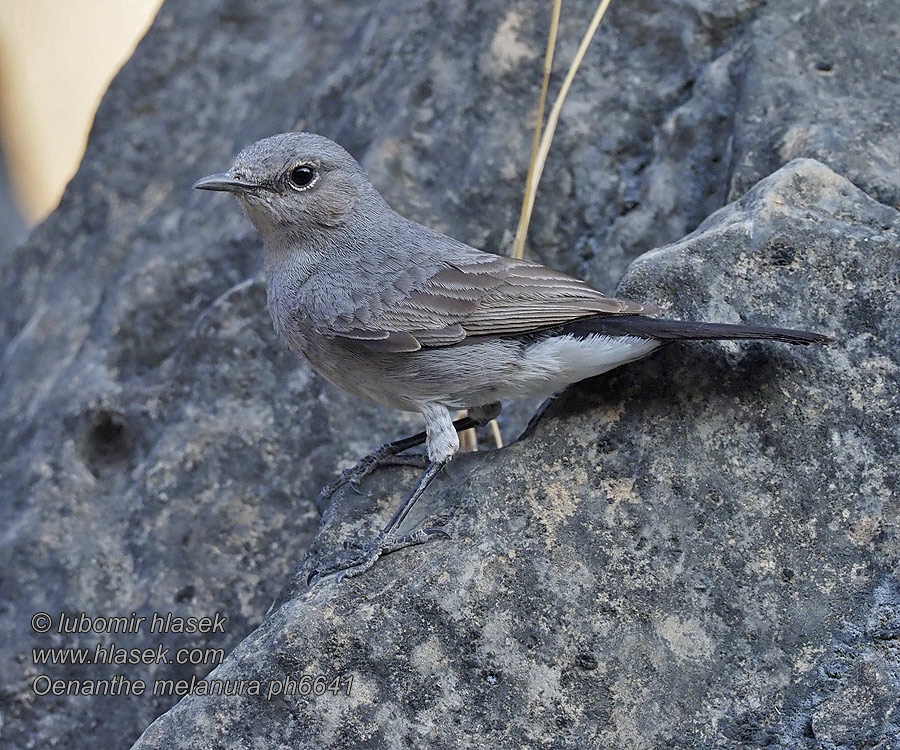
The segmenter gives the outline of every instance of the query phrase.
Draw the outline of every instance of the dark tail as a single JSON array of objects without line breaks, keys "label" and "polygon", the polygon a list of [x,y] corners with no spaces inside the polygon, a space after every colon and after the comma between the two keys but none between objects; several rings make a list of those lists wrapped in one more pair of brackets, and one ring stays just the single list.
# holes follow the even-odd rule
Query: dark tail
[{"label": "dark tail", "polygon": [[566,326],[566,332],[578,336],[584,336],[592,334],[623,335],[658,339],[664,341],[691,340],[759,339],[780,341],[793,344],[832,344],[835,340],[830,336],[813,332],[756,325],[695,322],[654,318],[637,315],[612,315],[580,319]]}]

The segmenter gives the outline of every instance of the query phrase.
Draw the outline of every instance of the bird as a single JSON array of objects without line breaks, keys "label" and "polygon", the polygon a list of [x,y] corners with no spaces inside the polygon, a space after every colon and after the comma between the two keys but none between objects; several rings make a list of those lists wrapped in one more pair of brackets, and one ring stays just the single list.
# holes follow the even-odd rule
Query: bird
[{"label": "bird", "polygon": [[[422,414],[425,431],[381,446],[323,489],[319,504],[348,482],[357,489],[361,479],[383,464],[409,462],[425,469],[375,539],[354,556],[311,572],[308,583],[336,573],[339,580],[367,571],[385,553],[448,535],[442,527],[424,528],[402,536],[399,528],[428,485],[459,449],[458,431],[487,423],[500,413],[502,401],[522,397],[549,396],[566,386],[642,358],[664,345],[683,340],[760,339],[797,344],[830,344],[834,339],[822,333],[758,325],[672,320],[652,304],[609,297],[582,280],[540,264],[480,250],[400,215],[385,201],[354,157],[334,141],[310,132],[287,132],[257,141],[241,151],[228,171],[198,179],[193,188],[234,194],[263,239],[268,309],[276,332],[289,349],[305,358],[316,372],[335,385],[355,395],[392,408]],[[406,452],[425,443],[428,459]],[[454,421],[452,413],[466,409],[468,415]]]}]

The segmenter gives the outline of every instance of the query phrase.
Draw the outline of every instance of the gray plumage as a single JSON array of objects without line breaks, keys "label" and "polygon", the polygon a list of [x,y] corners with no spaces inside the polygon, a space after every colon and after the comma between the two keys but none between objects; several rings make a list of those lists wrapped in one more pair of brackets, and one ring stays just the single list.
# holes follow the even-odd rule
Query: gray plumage
[{"label": "gray plumage", "polygon": [[769,338],[796,343],[828,343],[828,337],[802,331],[661,320],[660,311],[649,305],[609,298],[582,281],[536,263],[485,253],[398,215],[380,196],[356,161],[344,149],[324,137],[307,133],[287,133],[259,141],[241,152],[229,172],[200,180],[194,187],[233,192],[264,239],[269,310],[276,330],[291,350],[306,357],[319,373],[346,391],[395,408],[419,412],[425,415],[429,458],[446,462],[459,447],[457,435],[451,424],[450,409],[488,406],[511,396],[548,395],[563,386],[647,355],[665,341],[696,338]]}]

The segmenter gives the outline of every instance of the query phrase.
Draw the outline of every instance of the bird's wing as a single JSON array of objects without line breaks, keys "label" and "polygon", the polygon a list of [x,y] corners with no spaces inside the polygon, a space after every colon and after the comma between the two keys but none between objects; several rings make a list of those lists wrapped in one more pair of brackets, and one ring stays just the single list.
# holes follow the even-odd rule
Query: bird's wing
[{"label": "bird's wing", "polygon": [[580,280],[536,263],[485,253],[478,253],[446,263],[424,281],[392,303],[373,309],[370,303],[347,318],[332,331],[340,337],[353,340],[373,351],[386,352],[411,352],[423,348],[452,345],[471,336],[521,334],[593,315],[656,314],[661,312],[652,306],[607,297]]}]

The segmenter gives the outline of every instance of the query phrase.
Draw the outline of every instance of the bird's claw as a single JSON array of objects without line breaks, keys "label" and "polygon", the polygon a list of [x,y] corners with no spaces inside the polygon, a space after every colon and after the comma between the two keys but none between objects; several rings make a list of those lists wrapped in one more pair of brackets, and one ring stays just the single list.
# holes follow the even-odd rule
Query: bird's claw
[{"label": "bird's claw", "polygon": [[323,568],[317,568],[310,572],[307,578],[307,586],[312,586],[315,582],[336,573],[335,583],[339,583],[346,578],[354,577],[370,569],[381,556],[411,546],[420,545],[438,537],[451,538],[451,534],[444,527],[429,527],[401,536],[379,534],[373,542],[365,546],[360,554],[347,561]]},{"label": "bird's claw", "polygon": [[362,480],[382,466],[412,466],[418,468],[422,468],[428,465],[428,458],[421,454],[390,454],[380,448],[372,454],[364,458],[355,465],[343,471],[337,479],[324,487],[319,494],[316,501],[316,508],[321,515],[326,504],[331,498],[342,486],[347,485],[358,495],[363,495]]}]

